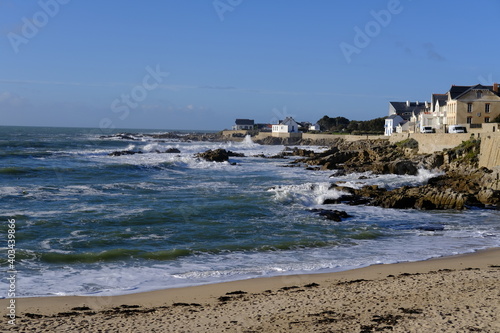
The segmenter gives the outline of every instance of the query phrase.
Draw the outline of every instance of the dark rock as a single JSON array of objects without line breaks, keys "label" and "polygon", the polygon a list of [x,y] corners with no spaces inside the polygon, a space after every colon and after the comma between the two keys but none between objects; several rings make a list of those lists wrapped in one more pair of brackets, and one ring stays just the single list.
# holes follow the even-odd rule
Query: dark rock
[{"label": "dark rock", "polygon": [[230,151],[227,151],[229,157],[244,157],[246,156],[242,153],[238,153]]},{"label": "dark rock", "polygon": [[116,152],[109,153],[108,156],[118,156],[127,155],[142,154],[142,151],[114,151]]},{"label": "dark rock", "polygon": [[337,222],[341,222],[342,220],[346,218],[353,217],[344,211],[334,210],[318,209],[314,209],[310,211],[312,211],[323,217],[324,217],[329,220],[332,220]]},{"label": "dark rock", "polygon": [[166,150],[165,153],[181,153],[181,151],[179,149],[175,148],[170,148]]},{"label": "dark rock", "polygon": [[228,152],[224,149],[217,149],[213,150],[209,150],[198,154],[195,156],[203,159],[207,161],[220,162],[228,161],[229,160],[229,156]]},{"label": "dark rock", "polygon": [[437,226],[427,225],[429,226],[423,226],[417,227],[417,230],[428,231],[442,231],[444,230],[444,226],[439,225]]},{"label": "dark rock", "polygon": [[224,162],[229,160],[229,157],[244,157],[244,155],[242,154],[237,153],[229,151],[227,151],[224,149],[216,149],[214,150],[209,150],[202,153],[197,154],[196,157],[202,158],[206,160],[207,161],[220,162]]},{"label": "dark rock", "polygon": [[418,171],[416,164],[414,162],[407,160],[402,160],[400,161],[396,161],[388,164],[389,173],[393,174],[404,175],[416,175]]}]

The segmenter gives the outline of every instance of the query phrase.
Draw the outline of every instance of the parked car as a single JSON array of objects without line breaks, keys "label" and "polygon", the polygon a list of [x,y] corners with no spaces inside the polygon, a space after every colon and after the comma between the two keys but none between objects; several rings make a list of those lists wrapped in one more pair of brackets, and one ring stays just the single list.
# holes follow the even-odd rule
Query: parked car
[{"label": "parked car", "polygon": [[421,133],[434,133],[435,131],[432,127],[428,126],[425,126],[421,128]]},{"label": "parked car", "polygon": [[467,133],[466,127],[462,125],[449,125],[448,129],[448,133]]}]

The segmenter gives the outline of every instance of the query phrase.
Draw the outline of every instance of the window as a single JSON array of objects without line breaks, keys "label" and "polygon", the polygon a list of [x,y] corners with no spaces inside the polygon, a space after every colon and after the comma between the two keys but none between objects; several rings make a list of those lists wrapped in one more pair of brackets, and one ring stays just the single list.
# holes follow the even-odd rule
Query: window
[{"label": "window", "polygon": [[490,104],[485,104],[485,113],[490,113]]},{"label": "window", "polygon": [[472,124],[472,117],[467,117],[467,124]]},{"label": "window", "polygon": [[490,117],[485,117],[485,123],[489,123],[490,121]]},{"label": "window", "polygon": [[479,99],[482,97],[482,91],[476,91],[476,98]]},{"label": "window", "polygon": [[467,106],[467,111],[468,113],[472,113],[473,108],[473,104],[472,103],[468,103]]}]

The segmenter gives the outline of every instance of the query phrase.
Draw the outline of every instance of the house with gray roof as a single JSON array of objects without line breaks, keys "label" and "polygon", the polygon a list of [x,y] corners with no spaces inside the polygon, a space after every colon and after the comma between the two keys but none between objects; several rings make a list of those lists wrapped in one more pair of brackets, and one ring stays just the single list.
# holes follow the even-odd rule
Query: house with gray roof
[{"label": "house with gray roof", "polygon": [[396,132],[398,126],[405,123],[408,123],[408,121],[404,119],[400,116],[396,114],[393,114],[385,118],[384,133],[384,135],[389,136],[390,136],[395,132]]},{"label": "house with gray roof", "polygon": [[427,103],[422,103],[418,101],[414,102],[407,101],[405,102],[389,102],[389,116],[394,115],[398,115],[405,120],[410,120],[412,116],[418,116],[421,112],[425,110],[427,106]]},{"label": "house with gray roof", "polygon": [[250,130],[254,129],[254,120],[252,119],[236,119],[235,121],[235,125],[232,126],[232,129],[235,130]]}]

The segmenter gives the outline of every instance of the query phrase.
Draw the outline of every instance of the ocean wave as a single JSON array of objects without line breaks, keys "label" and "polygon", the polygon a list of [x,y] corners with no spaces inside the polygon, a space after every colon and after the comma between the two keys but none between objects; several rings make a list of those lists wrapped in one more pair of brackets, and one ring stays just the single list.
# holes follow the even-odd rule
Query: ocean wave
[{"label": "ocean wave", "polygon": [[308,183],[297,185],[285,185],[275,186],[267,191],[275,193],[274,198],[277,202],[285,204],[298,203],[307,207],[313,207],[322,204],[325,199],[337,199],[344,195],[349,195],[348,193],[334,189],[330,189],[332,184],[323,182],[324,183]]}]

